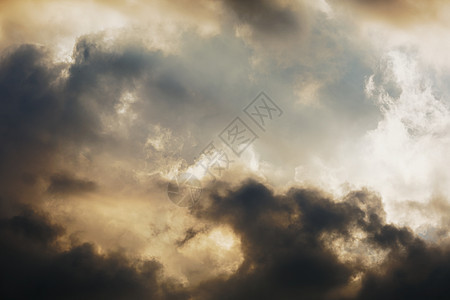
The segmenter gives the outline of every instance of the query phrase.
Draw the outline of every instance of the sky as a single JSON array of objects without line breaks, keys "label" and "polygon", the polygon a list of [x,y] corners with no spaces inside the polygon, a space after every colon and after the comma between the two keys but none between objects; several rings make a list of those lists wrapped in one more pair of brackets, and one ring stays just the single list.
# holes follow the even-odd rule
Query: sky
[{"label": "sky", "polygon": [[1,267],[0,298],[5,299],[343,299],[448,299],[450,274],[450,113],[450,60],[450,2],[443,0],[171,0],[60,0],[0,0],[0,263]]}]

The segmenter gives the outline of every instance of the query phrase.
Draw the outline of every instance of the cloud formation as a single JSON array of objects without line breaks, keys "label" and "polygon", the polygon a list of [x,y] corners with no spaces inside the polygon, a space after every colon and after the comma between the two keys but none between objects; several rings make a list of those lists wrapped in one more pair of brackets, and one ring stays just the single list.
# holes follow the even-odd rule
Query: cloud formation
[{"label": "cloud formation", "polygon": [[350,0],[348,1],[342,1],[343,4],[350,4],[361,12],[384,21],[387,21],[393,24],[402,26],[425,22],[433,22],[446,16],[441,12],[448,10],[448,2],[441,0],[433,0],[429,1],[425,0],[414,1],[410,0]]},{"label": "cloud formation", "polygon": [[[448,299],[449,262],[448,229],[449,221],[447,151],[449,144],[448,71],[439,64],[429,64],[435,53],[410,38],[417,31],[437,26],[445,31],[445,4],[439,1],[362,1],[201,1],[172,1],[63,1],[4,1],[0,3],[1,48],[0,75],[0,258],[2,277],[0,298],[29,299],[292,299]],[[234,164],[212,183],[204,173],[198,176],[204,188],[199,205],[186,209],[175,206],[167,197],[168,179],[194,165],[202,149],[238,115],[259,136],[241,157],[232,157]],[[286,112],[262,131],[241,111],[262,89]],[[445,49],[436,61],[446,61]]]},{"label": "cloud formation", "polygon": [[[445,280],[448,279],[447,265],[450,253],[446,247],[442,248],[428,245],[408,229],[385,223],[382,205],[378,196],[366,190],[351,192],[341,201],[337,202],[329,198],[319,191],[292,189],[284,195],[274,195],[270,189],[256,182],[249,182],[235,190],[229,190],[225,196],[212,195],[211,206],[197,212],[200,216],[230,224],[242,239],[245,260],[237,272],[231,278],[224,280],[214,280],[203,285],[201,293],[208,299],[220,299],[230,297],[234,299],[247,299],[251,297],[270,299],[277,297],[284,299],[302,298],[317,299],[378,299],[382,297],[389,299],[420,299],[431,295],[440,297],[447,294]],[[355,232],[359,232],[361,244],[349,251],[360,255],[348,260],[340,259],[339,253],[351,247],[355,242]],[[369,253],[375,256],[385,252],[377,266],[367,266],[368,261],[374,258]],[[337,248],[333,247],[335,241],[342,239],[342,243]]]},{"label": "cloud formation", "polygon": [[55,240],[63,233],[60,226],[50,223],[46,218],[29,210],[10,219],[2,219],[0,223],[0,236],[2,272],[6,275],[1,284],[2,290],[2,298],[11,299],[94,299],[103,298],[126,299],[187,299],[185,295],[177,291],[177,285],[171,281],[162,277],[162,266],[159,262],[152,260],[136,262],[130,262],[123,253],[118,252],[105,254],[99,254],[94,245],[86,243],[78,244],[72,244],[68,250],[61,251]]},{"label": "cloud formation", "polygon": [[293,9],[293,1],[289,1],[284,3],[280,1],[252,0],[243,1],[231,0],[226,0],[224,1],[225,6],[232,10],[236,15],[242,24],[250,25],[253,30],[258,34],[269,35],[285,35],[289,36],[293,33],[298,33],[302,30],[301,20],[299,20],[299,16]]},{"label": "cloud formation", "polygon": [[[64,230],[60,225],[51,223],[46,217],[28,209],[18,215],[0,222],[0,236],[3,272],[8,275],[6,281],[2,282],[3,297],[21,299],[32,297],[40,299],[57,298],[61,299],[111,297],[122,300],[131,297],[135,299],[221,299],[275,298],[289,299],[306,297],[312,299],[378,299],[382,297],[389,299],[422,299],[427,296],[443,300],[448,293],[450,252],[447,247],[428,244],[406,228],[386,223],[380,197],[367,190],[350,192],[344,199],[336,201],[320,191],[293,188],[284,194],[276,195],[269,187],[254,181],[249,181],[233,189],[226,185],[219,186],[220,194],[213,191],[208,202],[192,211],[198,219],[207,221],[212,226],[229,225],[241,241],[244,259],[236,272],[226,277],[209,279],[192,286],[184,286],[175,280],[164,276],[164,267],[156,260],[132,260],[122,251],[100,253],[95,245],[72,240],[67,244],[61,243]],[[188,231],[186,239],[179,246],[192,243],[193,231]]]}]

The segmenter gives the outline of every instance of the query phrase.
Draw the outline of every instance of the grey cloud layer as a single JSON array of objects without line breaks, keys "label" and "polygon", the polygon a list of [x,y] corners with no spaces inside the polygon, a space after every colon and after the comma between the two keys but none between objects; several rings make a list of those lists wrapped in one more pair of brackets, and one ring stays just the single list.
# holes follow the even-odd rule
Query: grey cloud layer
[{"label": "grey cloud layer", "polygon": [[[422,299],[426,298],[445,299],[448,295],[450,252],[447,248],[428,245],[407,229],[385,223],[380,198],[367,191],[352,192],[341,202],[336,202],[315,190],[292,189],[286,194],[277,196],[267,187],[257,182],[249,181],[234,189],[225,187],[227,192],[221,196],[212,194],[207,205],[194,209],[193,213],[201,220],[209,220],[212,226],[230,225],[242,241],[244,261],[236,273],[227,278],[217,278],[204,281],[196,286],[184,287],[172,280],[165,278],[161,264],[154,260],[134,262],[126,258],[126,253],[115,252],[99,255],[92,244],[77,244],[76,239],[69,250],[58,250],[56,238],[65,232],[60,225],[52,224],[43,216],[30,210],[0,222],[0,235],[2,272],[8,275],[2,283],[2,297],[20,299],[63,299],[111,297],[115,299],[197,299],[247,299],[251,298],[270,299],[295,299],[299,298],[318,299]],[[342,262],[329,246],[338,237],[350,242],[355,229],[365,232],[364,246],[390,251],[379,267],[372,269],[366,267],[364,261]],[[362,274],[361,288],[349,293],[341,292],[356,274]],[[188,237],[184,243],[190,242]]]},{"label": "grey cloud layer", "polygon": [[393,24],[402,26],[426,22],[434,22],[438,20],[440,16],[440,9],[447,8],[448,3],[444,0],[394,0],[348,0],[346,1],[331,1],[338,5],[348,4],[366,16],[368,15],[383,21],[387,21]]},{"label": "grey cloud layer", "polygon": [[[212,196],[211,206],[196,212],[201,217],[219,221],[231,225],[242,239],[245,259],[239,270],[228,280],[213,280],[203,285],[200,294],[209,299],[225,299],[229,297],[236,299],[258,298],[265,299],[294,299],[298,298],[319,299],[421,299],[428,297],[442,299],[448,296],[448,289],[445,282],[449,279],[448,265],[450,253],[446,247],[429,246],[406,228],[398,227],[385,223],[381,201],[376,195],[366,191],[358,191],[349,193],[342,202],[336,202],[316,191],[292,189],[285,195],[275,196],[267,187],[255,182],[248,182],[236,190],[230,190],[226,196]],[[355,230],[362,230],[366,235],[364,242],[366,246],[390,251],[379,268],[370,269],[364,266],[364,261],[349,263],[343,263],[326,247],[335,239],[342,237],[346,240],[351,240]],[[358,272],[366,273],[362,278],[361,289],[353,296],[339,293],[339,287],[345,287]],[[331,238],[320,239],[327,232]],[[367,247],[361,251],[369,251]]]},{"label": "grey cloud layer", "polygon": [[[35,201],[44,195],[73,196],[94,193],[103,188],[101,178],[80,177],[76,173],[81,151],[87,161],[105,153],[118,159],[146,161],[154,171],[169,157],[190,159],[258,92],[260,86],[269,87],[272,95],[287,112],[297,111],[272,129],[287,140],[295,153],[321,148],[324,139],[330,146],[326,150],[331,152],[336,141],[356,127],[361,131],[374,124],[377,108],[364,100],[364,76],[370,73],[370,67],[364,63],[364,54],[354,50],[350,41],[339,37],[339,30],[322,15],[315,15],[316,33],[304,46],[297,43],[288,52],[299,57],[287,65],[269,59],[269,55],[235,37],[232,28],[226,28],[222,35],[205,39],[186,33],[179,54],[170,54],[148,49],[139,43],[127,44],[120,40],[109,45],[102,34],[81,37],[76,44],[72,64],[54,64],[47,50],[31,45],[23,45],[4,54],[0,63],[0,201],[1,207],[0,236],[2,272],[9,278],[0,284],[5,298],[70,299],[78,298],[161,299],[275,299],[404,299],[445,298],[448,294],[450,251],[444,246],[429,245],[406,228],[386,224],[380,198],[368,191],[352,192],[339,203],[319,191],[295,188],[282,195],[275,195],[268,186],[250,180],[233,189],[225,184],[225,193],[214,193],[224,186],[214,186],[207,205],[193,209],[193,215],[212,226],[229,225],[241,240],[244,262],[230,278],[213,278],[195,286],[185,287],[165,277],[163,265],[155,260],[134,261],[128,258],[126,251],[98,253],[94,243],[78,243],[75,239],[67,249],[57,243],[65,237],[64,224],[53,224],[40,210]],[[279,3],[264,1],[224,1],[240,23],[250,25],[261,43],[274,37],[291,38],[304,30],[297,15]],[[363,245],[389,252],[379,269],[369,269],[363,261],[343,262],[329,245],[338,238],[349,242],[355,229],[364,233]],[[322,109],[296,108],[293,86],[297,80],[312,78],[324,84],[320,90]],[[142,151],[147,139],[159,134],[148,125],[159,125],[172,132],[166,149],[151,148],[147,156]],[[118,108],[126,91],[137,98],[126,105],[136,118],[126,126],[126,134],[120,133]],[[187,229],[186,236],[173,247],[182,247],[189,244],[198,231]],[[361,288],[349,293],[345,287],[358,275],[362,275]],[[266,59],[261,70],[254,68],[250,62],[253,55]],[[276,142],[264,151],[269,153],[282,144]],[[287,159],[285,163],[292,169],[296,165]]]},{"label": "grey cloud layer", "polygon": [[120,252],[99,255],[92,244],[73,244],[70,250],[61,252],[55,245],[55,240],[62,232],[60,226],[51,223],[44,217],[29,210],[10,219],[1,219],[0,224],[0,241],[2,272],[5,276],[0,285],[2,289],[2,299],[97,299],[102,298],[125,299],[188,299],[183,294],[176,291],[177,285],[169,280],[162,279],[162,265],[156,261],[152,260],[132,263]]},{"label": "grey cloud layer", "polygon": [[256,0],[247,0],[243,1],[233,0],[224,0],[225,6],[235,13],[241,23],[249,25],[259,34],[266,35],[266,37],[272,35],[292,36],[292,34],[297,35],[301,33],[302,27],[300,18],[298,12],[292,11],[293,5],[292,1],[289,5],[282,6],[278,1]]}]

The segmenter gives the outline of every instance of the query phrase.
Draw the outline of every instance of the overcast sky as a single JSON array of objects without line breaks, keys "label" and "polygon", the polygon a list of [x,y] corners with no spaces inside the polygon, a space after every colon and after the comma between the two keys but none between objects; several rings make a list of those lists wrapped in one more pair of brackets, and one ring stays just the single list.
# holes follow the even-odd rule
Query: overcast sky
[{"label": "overcast sky", "polygon": [[149,0],[105,1],[1,0],[0,5],[0,253],[1,299],[443,299],[449,299],[450,159],[450,61],[450,3],[444,0],[245,0]]}]

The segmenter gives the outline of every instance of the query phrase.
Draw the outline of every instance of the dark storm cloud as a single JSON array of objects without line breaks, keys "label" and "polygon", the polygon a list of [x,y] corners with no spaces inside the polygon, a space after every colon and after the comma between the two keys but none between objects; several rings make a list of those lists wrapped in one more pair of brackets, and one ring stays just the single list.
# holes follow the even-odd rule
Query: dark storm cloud
[{"label": "dark storm cloud", "polygon": [[270,35],[286,35],[294,32],[298,32],[301,28],[297,13],[291,10],[293,8],[288,6],[283,7],[277,1],[259,0],[246,0],[242,1],[238,0],[224,0],[224,2],[236,15],[241,22],[249,25],[259,33]]},{"label": "dark storm cloud", "polygon": [[[93,113],[86,110],[77,98],[76,87],[71,80],[68,86],[64,85],[60,75],[66,65],[53,63],[51,54],[44,49],[31,45],[22,45],[16,49],[12,49],[3,56],[0,63],[0,97],[2,105],[1,122],[2,136],[8,146],[3,150],[24,150],[29,146],[38,146],[37,148],[31,147],[30,151],[35,151],[42,147],[57,147],[60,140],[69,140],[78,141],[81,137],[85,138],[95,132]],[[94,85],[96,81],[92,81],[90,85]]]},{"label": "dark storm cloud", "polygon": [[[334,299],[446,299],[449,294],[447,282],[450,278],[450,252],[446,247],[427,244],[406,228],[397,227],[385,223],[381,202],[378,196],[366,190],[352,192],[339,203],[329,198],[319,191],[292,188],[287,194],[276,195],[267,187],[257,182],[249,181],[234,189],[230,189],[225,193],[211,195],[210,203],[193,211],[198,218],[213,225],[229,225],[240,238],[244,261],[237,271],[228,278],[211,278],[195,286],[185,287],[164,276],[163,266],[155,260],[133,261],[127,258],[125,252],[119,251],[100,254],[95,250],[95,245],[73,241],[69,249],[60,247],[58,240],[64,233],[63,227],[52,223],[45,217],[29,209],[13,217],[0,219],[0,260],[4,276],[0,285],[3,299],[96,299],[100,298],[125,299]],[[366,233],[365,244],[372,247],[387,250],[387,256],[381,264],[373,268],[365,266],[362,261],[341,262],[334,252],[342,249],[331,249],[329,244],[339,237],[350,241],[355,228]],[[362,272],[361,289],[355,289],[353,294],[342,292],[356,274]],[[198,232],[192,228],[186,231],[186,239],[180,242],[178,246],[189,243]]]},{"label": "dark storm cloud", "polygon": [[2,266],[2,279],[0,285],[2,299],[187,299],[186,294],[179,292],[180,287],[168,279],[163,279],[163,273],[162,265],[153,259],[134,263],[127,259],[125,253],[118,251],[103,255],[98,254],[93,245],[86,243],[72,246],[69,250],[59,251],[55,239],[62,234],[63,230],[60,226],[51,223],[44,217],[38,215],[29,209],[25,214],[19,215],[12,218],[0,220],[0,262]]},{"label": "dark storm cloud", "polygon": [[67,174],[56,174],[50,177],[50,184],[47,190],[47,192],[54,194],[80,194],[88,192],[94,192],[97,188],[97,184],[93,181],[82,179],[75,178]]},{"label": "dark storm cloud", "polygon": [[397,252],[390,257],[389,264],[386,268],[385,272],[381,275],[374,272],[369,272],[365,277],[363,283],[363,287],[359,294],[359,299],[448,299],[450,295],[450,288],[448,284],[450,277],[450,253],[448,249],[443,249],[436,247],[427,247],[424,242],[411,237],[410,241],[401,245],[405,248],[405,253],[401,254]]},{"label": "dark storm cloud", "polygon": [[[8,181],[32,184],[38,175],[44,175],[51,170],[56,153],[61,152],[63,147],[72,147],[76,150],[87,144],[91,146],[101,143],[114,141],[114,136],[105,135],[100,118],[115,115],[114,105],[118,103],[124,89],[133,90],[135,81],[152,69],[150,81],[164,98],[156,97],[156,101],[173,100],[182,102],[184,93],[178,78],[171,76],[177,72],[175,65],[165,69],[161,66],[162,54],[158,52],[146,51],[140,48],[127,47],[117,50],[106,49],[102,42],[94,42],[98,37],[81,38],[74,50],[75,62],[69,66],[53,63],[51,54],[42,48],[31,45],[24,45],[4,53],[0,62],[0,99],[1,103],[0,118],[0,165],[1,185]],[[62,72],[68,69],[68,77],[63,77]]]},{"label": "dark storm cloud", "polygon": [[52,157],[59,146],[60,130],[65,124],[61,119],[61,113],[64,109],[63,98],[59,97],[56,82],[62,67],[50,63],[48,55],[44,49],[29,45],[23,45],[4,54],[0,62],[0,145],[0,185],[3,198],[17,197],[24,196],[28,188],[32,187],[40,176],[53,166]]},{"label": "dark storm cloud", "polygon": [[22,214],[15,216],[8,220],[3,219],[0,224],[3,234],[8,234],[12,237],[16,236],[25,238],[42,245],[49,245],[60,235],[64,233],[64,229],[57,225],[48,223],[45,217],[37,214],[32,210],[27,208],[23,210]]},{"label": "dark storm cloud", "polygon": [[[67,162],[77,155],[79,149],[86,145],[94,145],[102,142],[101,127],[98,120],[97,111],[89,107],[99,107],[104,98],[92,98],[98,102],[87,102],[82,93],[91,89],[97,84],[96,80],[91,80],[90,87],[86,83],[82,86],[76,75],[69,74],[69,78],[66,82],[61,73],[68,68],[63,64],[55,64],[52,60],[52,55],[42,48],[31,45],[22,45],[3,54],[0,63],[0,98],[1,104],[0,121],[0,184],[2,197],[6,199],[29,202],[36,200],[37,195],[34,187],[40,179],[45,180],[58,170],[58,162],[63,158]],[[92,188],[90,183],[72,182],[54,177],[51,190],[56,191]]]},{"label": "dark storm cloud", "polygon": [[[375,195],[365,190],[350,193],[342,202],[336,202],[317,191],[292,189],[285,195],[276,196],[264,185],[254,182],[248,182],[236,190],[231,190],[224,196],[213,195],[210,206],[196,211],[198,216],[230,225],[241,237],[244,261],[238,271],[228,279],[218,279],[206,282],[196,291],[201,299],[331,299],[423,299],[432,296],[444,298],[449,296],[446,281],[450,279],[449,259],[450,253],[447,249],[428,245],[406,228],[398,227],[385,223],[381,200]],[[365,242],[367,246],[390,251],[380,267],[372,270],[359,263],[344,263],[338,260],[334,253],[328,246],[337,236],[350,240],[354,229],[363,230],[366,234]],[[341,294],[340,289],[344,288],[357,273],[367,271],[362,282],[362,288],[356,296]],[[330,238],[321,238],[327,233]]]},{"label": "dark storm cloud", "polygon": [[[194,126],[205,119],[228,119],[226,113],[217,117],[217,107],[212,108],[210,101],[228,102],[230,98],[237,102],[241,100],[236,89],[225,92],[228,87],[245,81],[246,53],[240,42],[235,40],[226,43],[218,38],[200,46],[198,42],[186,45],[186,55],[165,55],[160,51],[147,49],[143,44],[129,45],[120,41],[105,43],[103,34],[81,37],[74,48],[73,64],[54,63],[53,55],[44,48],[32,45],[23,45],[4,52],[0,61],[0,145],[0,183],[2,195],[5,199],[23,200],[29,202],[36,198],[35,189],[40,182],[65,169],[61,164],[72,162],[76,165],[82,149],[87,149],[96,155],[106,152],[117,157],[139,158],[154,157],[135,149],[142,149],[148,137],[156,134],[148,129],[153,125],[159,125],[172,131],[182,147],[184,137],[190,134],[208,139],[221,127],[203,126]],[[118,123],[117,106],[126,92],[133,93],[139,101],[128,103],[130,111],[138,117],[133,124],[129,124],[128,133],[120,136],[115,127]],[[181,151],[174,147],[164,150],[178,157]],[[65,182],[66,186],[86,188],[84,184]],[[242,67],[229,73],[232,62],[237,63]],[[59,190],[54,183],[49,191]],[[223,54],[218,61],[216,52]],[[161,162],[151,161],[154,166]],[[154,156],[156,160],[164,154]]]},{"label": "dark storm cloud", "polygon": [[198,211],[199,216],[208,218],[231,225],[240,236],[245,259],[239,270],[228,280],[216,280],[205,284],[200,293],[207,299],[250,299],[293,299],[297,298],[318,299],[325,299],[328,293],[348,283],[353,272],[352,266],[340,263],[336,257],[320,240],[320,234],[326,232],[334,232],[345,235],[351,226],[355,226],[364,213],[357,207],[344,203],[335,203],[325,198],[318,192],[311,191],[291,190],[287,196],[276,196],[264,185],[253,182],[249,182],[224,197],[213,196],[212,205],[204,211]]}]

